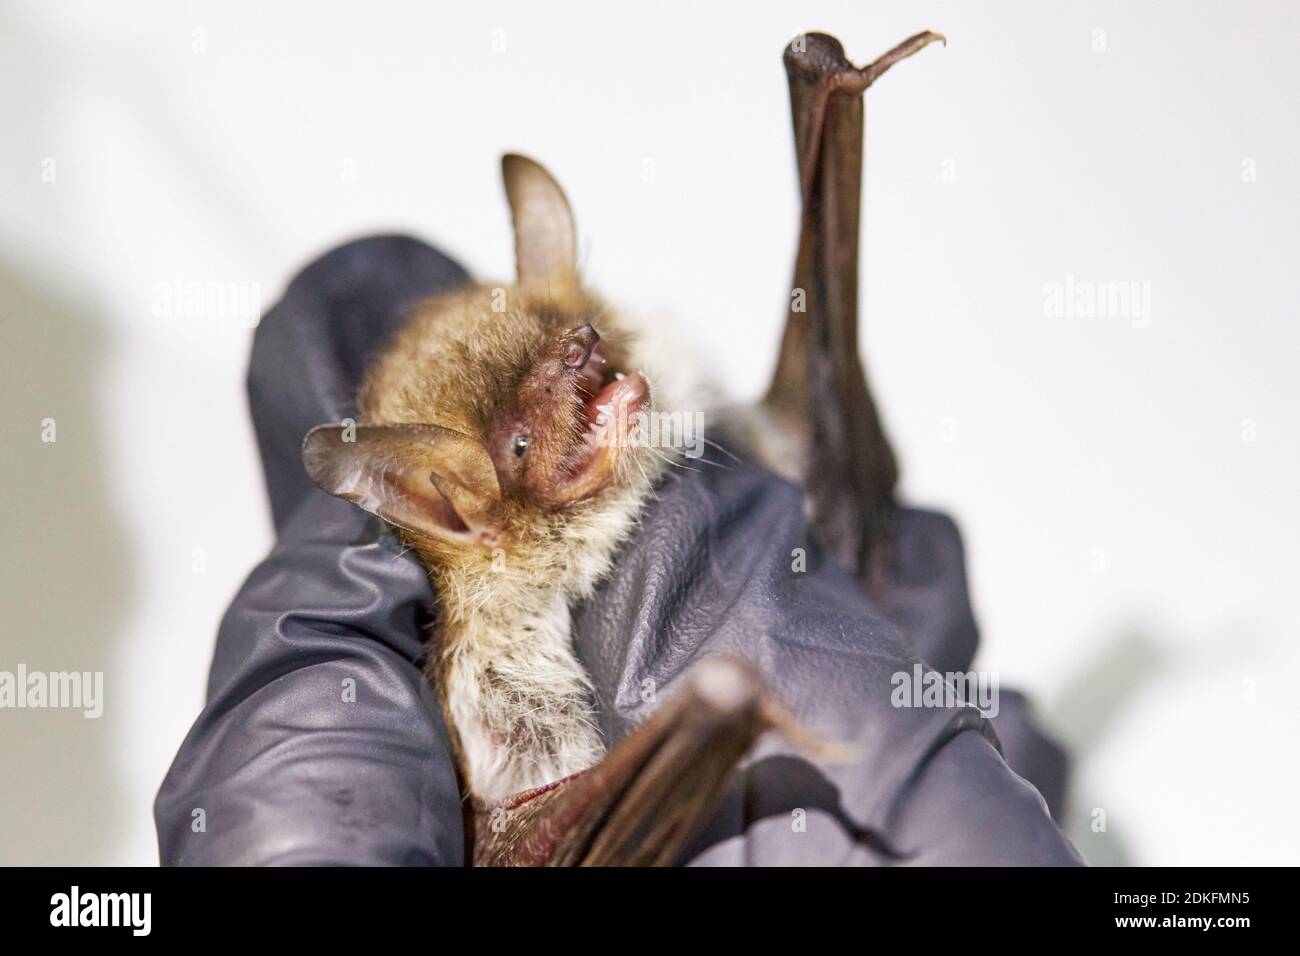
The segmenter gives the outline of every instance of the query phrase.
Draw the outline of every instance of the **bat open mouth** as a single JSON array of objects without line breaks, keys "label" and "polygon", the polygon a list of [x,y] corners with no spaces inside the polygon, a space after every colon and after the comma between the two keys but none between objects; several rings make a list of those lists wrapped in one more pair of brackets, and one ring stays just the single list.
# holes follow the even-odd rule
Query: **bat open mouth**
[{"label": "bat open mouth", "polygon": [[575,389],[579,404],[575,421],[573,446],[566,458],[560,497],[567,502],[576,502],[597,493],[609,482],[622,455],[636,443],[635,434],[650,403],[650,386],[641,372],[625,373],[616,369],[607,357],[601,343],[596,343],[576,370]]}]

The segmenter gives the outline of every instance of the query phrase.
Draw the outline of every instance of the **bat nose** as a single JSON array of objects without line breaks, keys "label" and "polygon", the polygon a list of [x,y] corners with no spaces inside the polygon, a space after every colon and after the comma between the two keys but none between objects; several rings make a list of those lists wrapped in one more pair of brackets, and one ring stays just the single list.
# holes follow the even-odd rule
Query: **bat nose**
[{"label": "bat nose", "polygon": [[570,368],[580,368],[588,361],[594,348],[601,338],[589,322],[568,333],[564,354],[564,364]]}]

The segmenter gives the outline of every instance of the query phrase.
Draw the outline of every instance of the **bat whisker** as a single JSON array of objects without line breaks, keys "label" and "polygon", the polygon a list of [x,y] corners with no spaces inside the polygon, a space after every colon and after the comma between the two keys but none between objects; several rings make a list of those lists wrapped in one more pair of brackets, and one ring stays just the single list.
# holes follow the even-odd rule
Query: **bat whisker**
[{"label": "bat whisker", "polygon": [[660,500],[651,480],[640,463],[634,456],[631,460],[638,470],[649,487],[650,493],[654,496],[656,501]]},{"label": "bat whisker", "polygon": [[701,440],[707,445],[717,449],[731,458],[738,464],[743,464],[742,459],[733,453],[721,444],[717,442],[708,439],[701,436]]},{"label": "bat whisker", "polygon": [[682,462],[676,460],[671,456],[667,455],[651,446],[647,446],[650,451],[667,464],[672,467],[680,468],[688,471],[697,472],[700,469],[693,468]]}]

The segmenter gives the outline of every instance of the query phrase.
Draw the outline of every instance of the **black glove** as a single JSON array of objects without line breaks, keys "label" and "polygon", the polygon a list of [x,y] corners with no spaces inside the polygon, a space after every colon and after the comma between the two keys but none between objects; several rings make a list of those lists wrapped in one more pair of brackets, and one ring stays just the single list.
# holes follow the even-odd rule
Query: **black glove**
[{"label": "black glove", "polygon": [[[824,736],[857,745],[860,761],[818,766],[777,735],[768,735],[735,777],[719,811],[687,857],[698,863],[1077,863],[1077,856],[1048,816],[1039,793],[1007,767],[990,724],[975,709],[894,707],[891,678],[923,658],[944,670],[967,670],[977,642],[956,528],[945,517],[907,509],[900,513],[890,589],[877,609],[856,583],[805,540],[799,490],[751,465],[715,455],[714,466],[677,474],[659,489],[615,573],[574,616],[575,648],[594,681],[601,728],[610,744],[650,713],[692,661],[725,650],[751,660],[801,720]],[[169,864],[463,864],[460,798],[439,708],[421,667],[434,596],[422,569],[381,522],[313,487],[299,462],[301,439],[310,426],[355,416],[354,395],[363,369],[412,304],[466,280],[462,268],[413,238],[377,237],[342,246],[307,267],[263,320],[255,336],[248,388],[278,537],[270,556],[251,574],[222,622],[208,687],[208,701],[163,782],[155,807],[162,862]],[[1059,801],[1065,759],[1024,720],[1021,698],[1003,693],[998,728],[1014,735],[1013,752],[1053,801]],[[806,570],[792,570],[794,548],[806,549]]]}]

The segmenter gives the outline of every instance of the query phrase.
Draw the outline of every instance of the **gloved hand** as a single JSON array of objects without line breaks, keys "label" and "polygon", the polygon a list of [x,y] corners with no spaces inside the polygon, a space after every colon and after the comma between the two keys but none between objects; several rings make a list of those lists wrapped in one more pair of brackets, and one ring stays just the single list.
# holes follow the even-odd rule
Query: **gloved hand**
[{"label": "gloved hand", "polygon": [[[889,590],[876,607],[850,577],[806,541],[799,490],[756,467],[724,458],[666,481],[608,581],[574,615],[575,649],[593,677],[601,729],[611,744],[649,714],[691,663],[710,653],[729,651],[752,661],[800,720],[827,738],[854,743],[862,759],[850,764],[818,766],[781,738],[769,734],[735,777],[720,808],[686,856],[696,863],[1077,863],[1079,859],[1049,817],[1039,793],[1007,767],[990,723],[972,708],[894,707],[891,677],[922,659],[944,671],[967,669],[977,643],[956,529],[941,515],[901,510]],[[351,242],[307,266],[261,323],[255,336],[248,385],[278,541],[239,592],[221,625],[204,709],[182,745],[154,806],[164,864],[463,864],[461,803],[440,710],[421,669],[434,596],[422,569],[381,522],[313,487],[298,458],[302,437],[314,425],[355,415],[353,398],[365,365],[414,302],[467,280],[463,269],[424,244],[401,236]],[[997,724],[1022,767],[1059,806],[1064,757],[1024,719],[1022,699],[1004,692]],[[805,548],[806,569],[792,568],[794,548]]]}]

